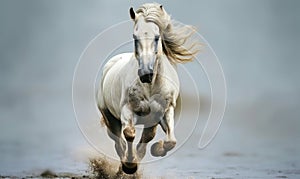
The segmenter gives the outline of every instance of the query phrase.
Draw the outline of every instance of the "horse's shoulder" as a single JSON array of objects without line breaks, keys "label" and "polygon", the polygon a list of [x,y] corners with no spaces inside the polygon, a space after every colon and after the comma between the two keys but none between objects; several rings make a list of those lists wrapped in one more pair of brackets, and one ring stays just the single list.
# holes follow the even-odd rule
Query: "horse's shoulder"
[{"label": "horse's shoulder", "polygon": [[107,63],[105,64],[104,68],[110,68],[110,67],[118,62],[126,61],[130,59],[132,57],[132,53],[122,53],[117,55],[116,55],[109,59]]},{"label": "horse's shoulder", "polygon": [[132,53],[123,53],[116,55],[109,59],[104,66],[103,71],[103,76],[105,76],[110,69],[117,64],[123,64],[127,63],[130,58],[132,57]]}]

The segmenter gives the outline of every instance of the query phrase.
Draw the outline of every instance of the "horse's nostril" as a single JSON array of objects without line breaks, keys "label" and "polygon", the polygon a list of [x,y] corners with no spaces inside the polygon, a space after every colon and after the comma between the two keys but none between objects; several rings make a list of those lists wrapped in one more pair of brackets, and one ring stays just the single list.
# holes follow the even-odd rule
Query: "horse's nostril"
[{"label": "horse's nostril", "polygon": [[141,76],[140,77],[141,82],[144,83],[151,83],[152,82],[153,74],[154,73],[148,73],[150,74],[145,74]]},{"label": "horse's nostril", "polygon": [[149,75],[152,80],[153,77],[153,73],[150,73]]}]

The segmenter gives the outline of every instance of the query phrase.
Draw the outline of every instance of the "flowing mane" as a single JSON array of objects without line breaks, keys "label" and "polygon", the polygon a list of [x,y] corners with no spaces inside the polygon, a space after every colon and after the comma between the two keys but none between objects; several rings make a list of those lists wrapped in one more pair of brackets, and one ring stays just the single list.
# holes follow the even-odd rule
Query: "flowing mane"
[{"label": "flowing mane", "polygon": [[191,38],[195,31],[193,27],[187,25],[183,25],[172,21],[170,15],[168,15],[161,5],[156,3],[148,3],[143,5],[137,9],[136,13],[143,15],[146,21],[155,23],[160,29],[161,34],[163,51],[172,64],[179,63],[191,62],[199,51],[198,46],[199,48],[199,42],[193,41]]}]

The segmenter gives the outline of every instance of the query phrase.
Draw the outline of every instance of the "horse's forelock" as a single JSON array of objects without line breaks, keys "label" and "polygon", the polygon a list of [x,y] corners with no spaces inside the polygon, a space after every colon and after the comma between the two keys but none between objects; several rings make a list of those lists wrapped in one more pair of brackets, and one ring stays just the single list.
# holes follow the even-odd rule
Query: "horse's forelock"
[{"label": "horse's forelock", "polygon": [[167,27],[170,22],[170,16],[162,9],[160,4],[154,3],[148,3],[141,6],[141,7],[137,9],[136,13],[140,13],[144,17],[147,22],[152,22],[156,24],[160,29],[163,32]]}]

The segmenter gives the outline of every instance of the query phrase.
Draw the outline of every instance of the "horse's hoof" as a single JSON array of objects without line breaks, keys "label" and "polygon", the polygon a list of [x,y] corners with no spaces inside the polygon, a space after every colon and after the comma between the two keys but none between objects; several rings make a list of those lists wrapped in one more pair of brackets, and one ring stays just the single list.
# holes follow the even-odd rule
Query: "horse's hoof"
[{"label": "horse's hoof", "polygon": [[163,146],[163,147],[166,151],[170,151],[171,150],[175,147],[176,143],[176,141],[164,141]]},{"label": "horse's hoof", "polygon": [[158,157],[160,156],[162,157],[166,155],[166,152],[163,146],[163,141],[161,141],[154,143],[151,147],[151,152],[152,156]]},{"label": "horse's hoof", "polygon": [[125,163],[127,164],[122,163],[122,170],[127,174],[134,174],[137,170],[138,166],[137,168],[137,163]]}]

